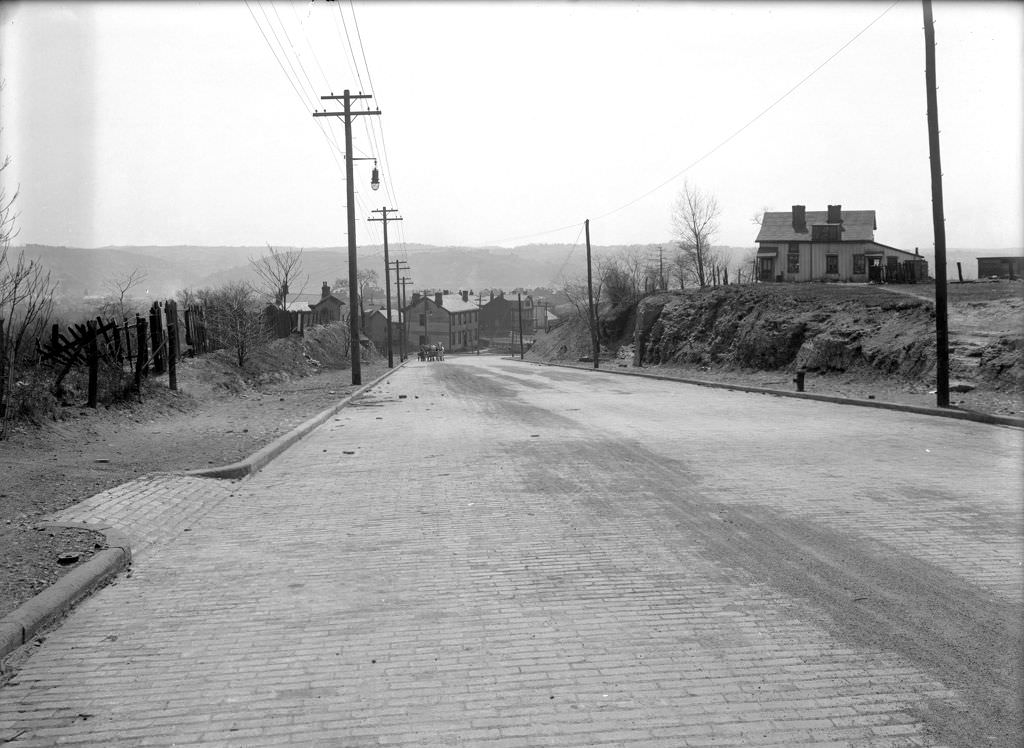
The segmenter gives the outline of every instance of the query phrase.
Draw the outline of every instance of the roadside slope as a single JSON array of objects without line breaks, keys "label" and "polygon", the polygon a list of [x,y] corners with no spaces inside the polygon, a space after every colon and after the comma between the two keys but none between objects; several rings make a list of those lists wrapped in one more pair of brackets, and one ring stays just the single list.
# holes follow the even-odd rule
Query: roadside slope
[{"label": "roadside slope", "polygon": [[[924,284],[902,288],[839,284],[772,284],[662,293],[644,298],[633,310],[606,310],[602,316],[602,331],[623,328],[607,317],[631,317],[621,336],[602,338],[602,358],[620,367],[642,366],[682,372],[694,378],[793,389],[792,375],[802,368],[822,393],[897,401],[908,395],[910,404],[920,404],[934,388],[936,370],[934,306],[931,287]],[[1015,414],[1024,409],[1024,301],[1021,284],[965,284],[950,290],[950,372],[959,405],[991,413]],[[591,354],[586,322],[575,318],[538,340],[529,356],[538,361],[572,363]]]}]

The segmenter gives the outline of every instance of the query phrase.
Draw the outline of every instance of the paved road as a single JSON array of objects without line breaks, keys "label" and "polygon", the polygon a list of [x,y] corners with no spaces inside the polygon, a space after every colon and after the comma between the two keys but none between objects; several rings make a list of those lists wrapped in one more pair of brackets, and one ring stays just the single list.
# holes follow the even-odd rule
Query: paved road
[{"label": "paved road", "polygon": [[16,746],[69,745],[585,746],[826,745],[1019,745],[1021,740],[1022,433],[1010,428],[473,357],[410,363],[252,478],[237,484],[170,476],[153,480],[136,507],[119,495],[90,504],[91,517],[136,535],[141,545],[132,574],[86,601],[0,692],[0,741]]}]

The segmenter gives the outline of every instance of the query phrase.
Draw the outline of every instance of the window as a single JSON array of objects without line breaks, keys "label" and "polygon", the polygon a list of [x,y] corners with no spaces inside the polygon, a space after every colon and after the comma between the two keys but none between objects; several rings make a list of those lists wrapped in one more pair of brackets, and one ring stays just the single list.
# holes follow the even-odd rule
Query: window
[{"label": "window", "polygon": [[420,314],[419,317],[419,325],[425,327],[427,323],[427,319],[426,314]]},{"label": "window", "polygon": [[838,275],[839,271],[839,259],[837,254],[826,254],[826,274],[834,275]]},{"label": "window", "polygon": [[795,252],[791,244],[791,246],[787,256],[787,273],[799,273],[800,267],[800,257],[798,248]]},{"label": "window", "polygon": [[866,264],[865,255],[861,254],[855,254],[853,257],[853,275],[862,275],[866,273]]}]

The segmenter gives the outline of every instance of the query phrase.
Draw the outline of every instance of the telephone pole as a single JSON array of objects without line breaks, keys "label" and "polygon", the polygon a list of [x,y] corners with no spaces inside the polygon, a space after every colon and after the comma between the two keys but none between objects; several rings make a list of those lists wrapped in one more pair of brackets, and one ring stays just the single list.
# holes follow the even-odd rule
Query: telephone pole
[{"label": "telephone pole", "polygon": [[400,276],[401,271],[410,269],[408,264],[401,260],[396,260],[394,263],[396,294],[396,298],[399,307],[400,349],[400,358],[403,362],[406,358],[406,334],[405,309],[405,303],[404,288],[411,280]]},{"label": "telephone pole", "polygon": [[925,37],[927,115],[928,124],[935,262],[936,374],[936,395],[938,407],[949,407],[949,363],[946,261],[946,244],[944,226],[944,216],[937,108],[937,92],[934,27],[931,0],[923,0],[924,33]]},{"label": "telephone pole", "polygon": [[666,288],[664,272],[664,248],[660,246],[658,248],[658,263],[659,267],[658,280],[658,286],[655,290],[660,292]]},{"label": "telephone pole", "polygon": [[341,96],[332,95],[320,96],[321,100],[341,100],[343,104],[343,112],[314,111],[313,117],[338,116],[344,119],[345,139],[345,164],[346,170],[349,289],[352,385],[361,385],[359,319],[353,307],[358,296],[354,193],[353,174],[352,139],[351,124],[354,117],[364,115],[380,115],[380,110],[352,111],[352,100],[373,98],[371,95],[359,94],[352,95],[347,88]]},{"label": "telephone pole", "polygon": [[[520,357],[522,361],[524,358],[524,350],[523,327],[522,293],[518,293],[518,320],[520,343]],[[512,352],[512,357],[514,360],[514,352]]]},{"label": "telephone pole", "polygon": [[597,318],[596,311],[594,307],[593,290],[592,269],[591,249],[589,225],[589,219],[585,219],[585,226],[587,257],[588,301],[588,320],[591,333],[591,337],[593,352],[593,369],[599,369],[599,344],[597,326]]},{"label": "telephone pole", "polygon": [[387,320],[386,327],[386,343],[388,359],[388,368],[394,367],[392,344],[390,276],[389,252],[387,227],[389,221],[402,221],[401,217],[388,217],[388,213],[397,213],[397,209],[390,209],[384,207],[379,210],[372,210],[371,213],[382,213],[382,218],[369,218],[368,221],[375,222],[382,222],[383,228],[384,258],[385,263],[386,301]]},{"label": "telephone pole", "polygon": [[[401,319],[402,335],[401,349],[404,357],[408,357],[408,351],[407,347],[408,339],[407,302],[406,287],[413,282],[408,276],[403,276],[397,280],[400,290],[400,302],[401,310],[400,315]],[[407,267],[402,269],[408,269]]]}]

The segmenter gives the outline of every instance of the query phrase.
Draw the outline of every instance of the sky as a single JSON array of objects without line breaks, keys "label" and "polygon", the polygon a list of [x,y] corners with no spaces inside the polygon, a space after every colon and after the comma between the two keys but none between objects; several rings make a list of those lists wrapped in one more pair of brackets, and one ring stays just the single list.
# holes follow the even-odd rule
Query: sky
[{"label": "sky", "polygon": [[[341,117],[313,118],[313,109],[340,111],[340,103],[318,98],[347,90],[374,94],[353,106],[382,112],[353,118],[357,243],[380,244],[381,225],[367,221],[374,209],[395,208],[404,221],[389,224],[390,241],[476,247],[581,242],[585,218],[595,245],[671,242],[673,205],[685,183],[715,197],[721,209],[715,244],[752,247],[757,231],[753,216],[798,205],[877,211],[876,241],[906,249],[933,246],[921,2],[451,2],[249,1],[219,3],[6,3],[0,6],[0,152],[13,160],[1,176],[8,193],[19,188],[17,242],[73,246],[150,245],[337,246],[346,245],[345,139]],[[1024,2],[936,2],[934,7],[946,238],[949,248],[1024,248],[1023,132]],[[369,184],[375,156],[383,185],[376,193]]]}]

